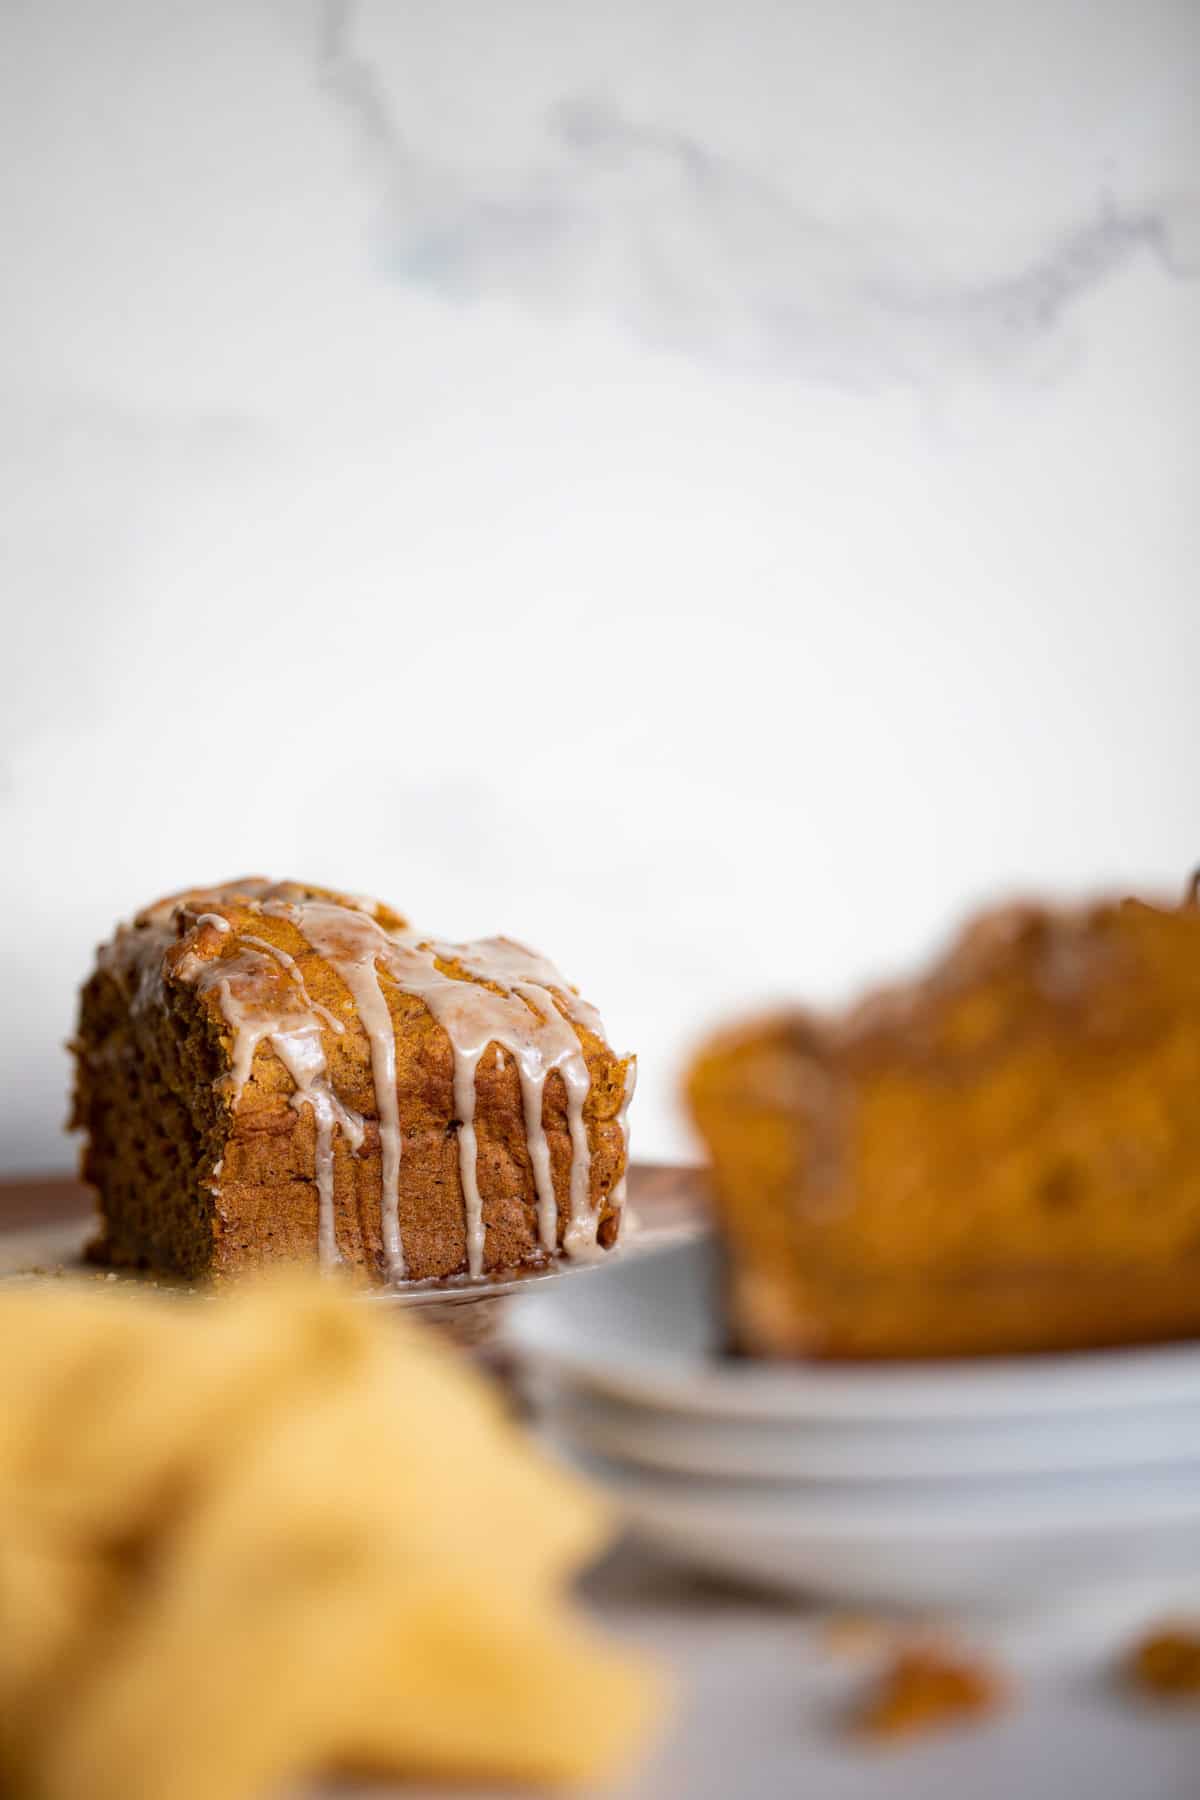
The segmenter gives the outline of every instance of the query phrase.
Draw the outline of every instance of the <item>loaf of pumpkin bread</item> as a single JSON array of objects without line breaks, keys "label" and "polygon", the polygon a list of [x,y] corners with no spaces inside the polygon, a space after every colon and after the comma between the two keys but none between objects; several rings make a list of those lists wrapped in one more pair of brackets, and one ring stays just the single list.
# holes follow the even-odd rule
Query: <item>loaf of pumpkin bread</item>
[{"label": "loaf of pumpkin bread", "polygon": [[908,1357],[1047,1350],[1165,1340],[1200,1335],[1200,910],[1126,901],[1069,910],[1032,905],[981,917],[925,979],[875,995],[839,1019],[793,1010],[730,1028],[702,1051],[689,1075],[690,1109],[711,1154],[714,1194],[726,1250],[729,1326],[735,1347],[761,1356]]},{"label": "loaf of pumpkin bread", "polygon": [[253,878],[179,894],[146,909],[103,948],[83,990],[77,1035],[74,1122],[87,1135],[81,1166],[98,1197],[101,1231],[97,1253],[115,1265],[168,1271],[196,1280],[287,1259],[344,1264],[376,1281],[489,1276],[556,1258],[604,1253],[619,1235],[627,1155],[625,1118],[635,1065],[608,1048],[598,1017],[542,958],[505,938],[452,946],[415,931],[385,905],[306,885]]}]

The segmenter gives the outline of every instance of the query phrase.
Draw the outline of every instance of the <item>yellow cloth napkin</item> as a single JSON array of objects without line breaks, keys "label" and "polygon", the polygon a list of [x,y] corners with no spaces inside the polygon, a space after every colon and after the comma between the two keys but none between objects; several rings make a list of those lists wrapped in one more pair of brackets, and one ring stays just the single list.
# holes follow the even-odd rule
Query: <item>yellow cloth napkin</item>
[{"label": "yellow cloth napkin", "polygon": [[166,1299],[113,1288],[38,1288],[0,1296],[0,1770],[8,1792],[50,1800],[251,1800],[284,1780],[329,1769],[545,1784],[597,1779],[641,1743],[662,1698],[657,1674],[597,1641],[564,1602],[564,1582],[605,1543],[608,1521],[594,1496],[536,1454],[484,1381],[431,1333],[316,1279],[291,1275],[211,1299]]}]

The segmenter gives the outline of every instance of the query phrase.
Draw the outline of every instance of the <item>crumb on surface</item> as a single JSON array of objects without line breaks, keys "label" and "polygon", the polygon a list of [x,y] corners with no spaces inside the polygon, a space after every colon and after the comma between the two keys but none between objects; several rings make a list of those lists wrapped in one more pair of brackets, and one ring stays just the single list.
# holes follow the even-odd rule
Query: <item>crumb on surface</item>
[{"label": "crumb on surface", "polygon": [[976,1721],[997,1711],[1005,1696],[1005,1684],[999,1673],[975,1655],[920,1646],[900,1649],[888,1664],[881,1677],[852,1718],[853,1729],[858,1736],[881,1741],[917,1735]]},{"label": "crumb on surface", "polygon": [[1173,1623],[1155,1628],[1140,1639],[1129,1653],[1126,1664],[1126,1676],[1139,1691],[1159,1698],[1200,1703],[1200,1623],[1187,1624]]}]

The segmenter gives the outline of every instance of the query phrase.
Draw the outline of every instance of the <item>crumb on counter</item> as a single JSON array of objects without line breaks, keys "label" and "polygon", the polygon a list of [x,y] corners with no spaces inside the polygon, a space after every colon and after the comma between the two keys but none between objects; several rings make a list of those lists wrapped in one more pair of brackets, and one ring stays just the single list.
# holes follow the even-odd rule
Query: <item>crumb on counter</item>
[{"label": "crumb on counter", "polygon": [[1182,1700],[1200,1703],[1200,1621],[1189,1624],[1174,1622],[1151,1630],[1135,1644],[1126,1661],[1125,1673],[1130,1683],[1141,1692],[1161,1699]]},{"label": "crumb on counter", "polygon": [[991,1715],[1002,1705],[1007,1687],[1000,1674],[975,1655],[922,1646],[900,1649],[886,1667],[880,1679],[854,1714],[851,1722],[856,1736],[881,1741],[902,1738],[961,1725]]}]

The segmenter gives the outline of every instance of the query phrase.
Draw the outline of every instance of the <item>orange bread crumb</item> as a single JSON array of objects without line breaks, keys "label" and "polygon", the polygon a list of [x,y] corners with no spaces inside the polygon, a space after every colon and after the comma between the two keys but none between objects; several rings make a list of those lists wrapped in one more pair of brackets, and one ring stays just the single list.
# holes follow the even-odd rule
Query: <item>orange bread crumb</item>
[{"label": "orange bread crumb", "polygon": [[1128,1660],[1127,1674],[1137,1688],[1156,1697],[1200,1703],[1200,1628],[1172,1625],[1159,1628],[1145,1636],[1134,1648]]},{"label": "orange bread crumb", "polygon": [[901,1738],[958,1725],[987,1716],[999,1708],[1006,1688],[997,1674],[980,1661],[922,1646],[900,1651],[887,1668],[879,1684],[853,1718],[856,1733],[879,1740]]}]

